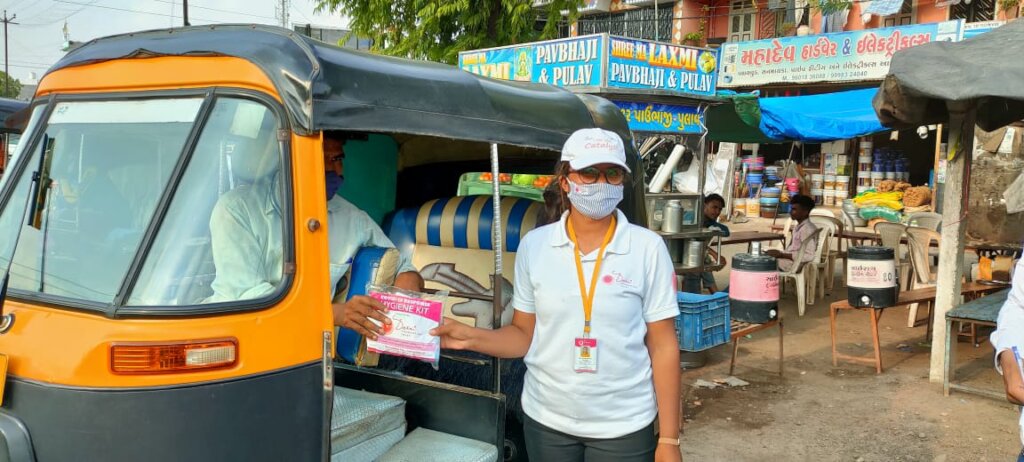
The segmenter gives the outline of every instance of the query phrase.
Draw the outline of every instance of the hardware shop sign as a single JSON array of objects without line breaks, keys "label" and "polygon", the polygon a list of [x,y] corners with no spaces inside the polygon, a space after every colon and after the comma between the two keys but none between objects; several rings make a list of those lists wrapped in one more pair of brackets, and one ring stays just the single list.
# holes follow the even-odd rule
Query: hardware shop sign
[{"label": "hardware shop sign", "polygon": [[938,41],[960,41],[962,36],[963,20],[956,20],[937,23],[921,24],[875,29],[732,43],[722,45],[719,87],[742,87],[784,83],[840,82],[882,80],[888,72],[892,56],[897,51],[926,43]]}]

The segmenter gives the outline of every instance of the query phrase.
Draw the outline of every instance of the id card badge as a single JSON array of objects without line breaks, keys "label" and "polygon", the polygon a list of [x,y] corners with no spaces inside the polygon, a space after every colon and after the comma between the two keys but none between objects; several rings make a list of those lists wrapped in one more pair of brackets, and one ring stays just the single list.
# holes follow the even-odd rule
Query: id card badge
[{"label": "id card badge", "polygon": [[576,337],[574,344],[573,353],[574,359],[574,370],[578,373],[597,373],[597,360],[598,348],[597,339],[586,337]]}]

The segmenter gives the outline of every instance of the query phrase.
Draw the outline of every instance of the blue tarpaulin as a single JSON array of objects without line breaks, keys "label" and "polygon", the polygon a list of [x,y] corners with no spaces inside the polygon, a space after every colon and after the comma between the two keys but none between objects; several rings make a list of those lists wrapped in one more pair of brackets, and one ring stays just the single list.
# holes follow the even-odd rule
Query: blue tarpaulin
[{"label": "blue tarpaulin", "polygon": [[880,122],[872,105],[872,101],[878,88],[865,89],[806,96],[760,98],[758,102],[760,106],[761,117],[759,128],[767,137],[779,140],[793,140],[807,142],[822,142],[853,138],[887,130]]}]

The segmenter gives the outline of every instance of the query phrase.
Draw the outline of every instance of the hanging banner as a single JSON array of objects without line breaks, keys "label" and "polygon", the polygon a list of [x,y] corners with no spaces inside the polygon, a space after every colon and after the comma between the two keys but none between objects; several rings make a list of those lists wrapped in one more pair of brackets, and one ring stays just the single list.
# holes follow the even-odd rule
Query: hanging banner
[{"label": "hanging banner", "polygon": [[610,37],[607,84],[610,87],[675,91],[698,95],[715,95],[718,60],[717,51],[713,50],[675,45],[644,40]]},{"label": "hanging banner", "polygon": [[459,54],[458,66],[466,71],[489,78],[550,84],[561,87],[621,88],[663,91],[684,94],[706,96],[714,95],[718,81],[718,50],[673,45],[668,43],[613,37],[606,34],[597,34],[588,36],[531,43],[520,45],[463,52]]},{"label": "hanging banner", "polygon": [[604,37],[600,35],[582,37],[524,44],[517,46],[478,50],[459,53],[458,67],[471,73],[495,79],[545,83],[557,86],[599,86],[601,82],[601,65],[603,54]]},{"label": "hanging banner", "polygon": [[897,51],[933,41],[960,41],[962,32],[963,20],[806,36],[791,37],[723,44],[721,57],[722,62],[719,80],[720,87],[740,87],[779,83],[839,82],[882,80],[888,72],[892,55]]},{"label": "hanging banner", "polygon": [[703,119],[696,107],[636,102],[613,101],[620,109],[628,124],[631,131],[640,132],[651,132],[677,134],[703,134]]}]

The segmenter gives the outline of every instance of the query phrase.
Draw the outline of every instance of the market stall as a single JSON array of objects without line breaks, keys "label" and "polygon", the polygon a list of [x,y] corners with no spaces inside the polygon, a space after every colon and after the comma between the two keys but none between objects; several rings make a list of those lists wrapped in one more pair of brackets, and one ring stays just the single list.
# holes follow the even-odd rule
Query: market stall
[{"label": "market stall", "polygon": [[731,167],[731,158],[725,155],[713,160],[709,155],[704,118],[707,107],[721,102],[715,95],[718,79],[718,52],[714,50],[599,34],[464,52],[459,54],[459,67],[471,73],[503,80],[544,83],[567,88],[579,93],[595,94],[611,100],[618,106],[628,123],[641,156],[644,172],[633,172],[632,193],[644,195],[647,208],[645,215],[646,225],[664,237],[680,274],[719,269],[724,262],[707,263],[704,258],[717,233],[705,229],[701,198],[704,193],[721,192],[724,181],[714,173],[719,171],[723,177]]},{"label": "market stall", "polygon": [[[952,354],[945,355],[944,342],[948,334],[945,316],[958,302],[962,279],[961,257],[965,248],[965,235],[969,185],[972,181],[970,165],[974,154],[975,125],[990,131],[1024,118],[1024,61],[1019,59],[1020,44],[1024,39],[1024,21],[1015,21],[986,34],[969,39],[961,43],[939,43],[924,45],[895,53],[889,73],[880,88],[874,103],[880,120],[887,126],[898,128],[947,122],[950,129],[948,150],[941,154],[945,164],[945,183],[942,212],[941,245],[937,275],[937,295],[934,315],[930,378],[934,382],[942,381],[947,363],[953,361]],[[1009,194],[1005,198],[1008,205],[1021,199],[1020,195]]]}]

